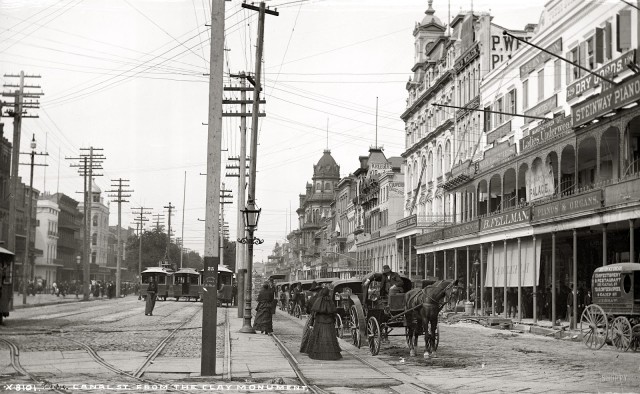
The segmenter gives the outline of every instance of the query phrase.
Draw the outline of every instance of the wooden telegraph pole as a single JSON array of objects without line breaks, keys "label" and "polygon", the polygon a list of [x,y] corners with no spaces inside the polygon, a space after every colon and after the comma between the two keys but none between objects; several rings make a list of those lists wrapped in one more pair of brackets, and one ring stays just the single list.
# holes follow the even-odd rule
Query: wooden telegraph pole
[{"label": "wooden telegraph pole", "polygon": [[115,197],[114,202],[118,202],[118,216],[117,239],[117,260],[116,283],[116,298],[120,298],[121,286],[120,288],[121,276],[122,254],[121,225],[121,206],[123,202],[130,202],[124,198],[130,197],[133,190],[123,189],[129,187],[128,182],[130,181],[120,178],[118,179],[112,179],[113,184],[111,185],[114,189],[107,191],[109,193],[116,193],[108,195],[111,197]]}]

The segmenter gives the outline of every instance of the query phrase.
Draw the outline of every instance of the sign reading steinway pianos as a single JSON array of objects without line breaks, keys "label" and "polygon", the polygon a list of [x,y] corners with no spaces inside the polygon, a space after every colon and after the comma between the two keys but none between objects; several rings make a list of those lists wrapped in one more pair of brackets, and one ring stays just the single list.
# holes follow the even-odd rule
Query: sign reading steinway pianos
[{"label": "sign reading steinway pianos", "polygon": [[575,127],[582,125],[605,114],[635,101],[640,100],[640,76],[637,76],[625,82],[610,89],[606,90],[592,98],[578,104],[572,107],[573,125]]}]

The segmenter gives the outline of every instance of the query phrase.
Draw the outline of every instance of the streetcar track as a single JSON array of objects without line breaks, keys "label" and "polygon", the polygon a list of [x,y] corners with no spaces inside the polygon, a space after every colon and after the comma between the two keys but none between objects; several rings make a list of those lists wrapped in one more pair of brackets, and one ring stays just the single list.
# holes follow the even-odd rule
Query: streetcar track
[{"label": "streetcar track", "polygon": [[[164,383],[150,379],[142,377],[148,367],[155,359],[174,336],[178,332],[200,312],[200,309],[196,309],[196,311],[176,328],[163,338],[154,349],[147,357],[140,367],[139,367],[132,373],[122,370],[105,361],[91,346],[71,338],[63,337],[64,339],[77,344],[86,350],[89,355],[99,364],[117,374],[128,377],[137,381],[154,385],[162,385],[166,386]],[[187,393],[189,392],[170,388],[166,391],[182,393]]]},{"label": "streetcar track", "polygon": [[[272,334],[276,343],[287,360],[288,360],[294,371],[303,384],[310,388],[313,391],[320,394],[329,393],[329,392],[320,388],[316,385],[311,385],[298,367],[297,361],[293,355],[285,345],[280,340],[275,334]],[[434,391],[427,386],[413,382],[405,382],[373,365],[368,361],[359,355],[348,349],[344,346],[341,346],[342,351],[346,352],[365,365],[380,374],[386,376],[391,379],[396,380],[413,387],[413,388],[425,393],[434,393]],[[300,326],[304,327],[304,322],[297,318],[289,317],[290,320],[296,321]],[[338,338],[337,340],[353,346],[343,339]],[[388,366],[396,369],[398,373],[406,375],[401,371],[390,365]]]},{"label": "streetcar track", "polygon": [[28,378],[39,385],[42,385],[55,392],[63,394],[70,393],[70,391],[65,390],[61,389],[56,385],[52,384],[46,380],[38,377],[30,373],[20,364],[19,355],[19,347],[9,340],[0,337],[0,341],[6,343],[9,348],[10,354],[11,364],[15,371]]}]

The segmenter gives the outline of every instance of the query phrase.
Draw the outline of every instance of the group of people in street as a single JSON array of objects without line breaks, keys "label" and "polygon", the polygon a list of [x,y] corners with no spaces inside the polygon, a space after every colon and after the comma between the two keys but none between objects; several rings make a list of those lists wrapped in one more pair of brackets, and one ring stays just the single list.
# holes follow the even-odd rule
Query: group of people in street
[{"label": "group of people in street", "polygon": [[[328,360],[337,360],[342,358],[341,351],[335,332],[335,322],[336,306],[330,296],[329,287],[324,287],[313,281],[309,291],[311,295],[306,301],[304,308],[308,317],[303,332],[302,340],[299,352],[307,354],[311,359]],[[258,332],[269,335],[273,332],[273,318],[277,305],[275,284],[271,281],[267,281],[262,286],[258,294],[257,300],[256,315],[253,328]],[[298,288],[298,294],[303,292]]]}]

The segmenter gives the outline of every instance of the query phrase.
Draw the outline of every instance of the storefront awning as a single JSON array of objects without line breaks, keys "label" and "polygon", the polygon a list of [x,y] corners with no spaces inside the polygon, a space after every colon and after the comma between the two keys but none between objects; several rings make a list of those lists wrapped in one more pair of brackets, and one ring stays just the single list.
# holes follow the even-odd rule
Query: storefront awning
[{"label": "storefront awning", "polygon": [[[506,259],[506,272],[505,269],[505,256],[504,243],[495,243],[493,249],[488,247],[488,252],[486,269],[485,286],[490,288],[495,283],[496,288],[505,286],[505,271],[506,273],[507,287],[517,287],[519,271],[521,276],[520,285],[525,287],[534,285],[534,279],[536,285],[539,284],[540,268],[541,242],[541,238],[536,239],[535,250],[533,244],[533,238],[521,240],[520,247],[520,259],[518,256],[518,243],[514,241],[507,242]],[[534,269],[534,254],[535,256],[535,272]],[[520,261],[520,271],[517,269]]]}]

